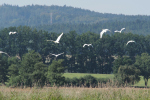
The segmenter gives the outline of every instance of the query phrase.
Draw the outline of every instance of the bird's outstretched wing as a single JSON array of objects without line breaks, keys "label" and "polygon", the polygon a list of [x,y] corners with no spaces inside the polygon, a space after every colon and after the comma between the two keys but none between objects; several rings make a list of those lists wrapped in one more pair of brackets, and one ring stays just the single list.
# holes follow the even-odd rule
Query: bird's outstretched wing
[{"label": "bird's outstretched wing", "polygon": [[56,56],[56,54],[49,53],[52,55]]},{"label": "bird's outstretched wing", "polygon": [[103,29],[100,34],[100,38],[102,38],[102,36],[106,31],[106,29]]},{"label": "bird's outstretched wing", "polygon": [[93,45],[91,44],[88,45],[93,47]]},{"label": "bird's outstretched wing", "polygon": [[127,45],[131,42],[135,42],[136,41],[131,40],[129,41],[128,41],[126,45]]},{"label": "bird's outstretched wing", "polygon": [[3,53],[9,56],[10,57],[6,52],[0,51],[0,53]]},{"label": "bird's outstretched wing", "polygon": [[64,54],[64,52],[59,54],[54,54],[50,53],[50,54],[55,56],[56,57],[62,54]]},{"label": "bird's outstretched wing", "polygon": [[93,45],[92,44],[84,44],[83,47],[85,47],[87,45],[88,46],[92,46],[93,48]]},{"label": "bird's outstretched wing", "polygon": [[101,31],[100,33],[100,37],[101,39],[104,32],[105,31],[103,31]]},{"label": "bird's outstretched wing", "polygon": [[16,32],[9,32],[9,35],[18,33]]},{"label": "bird's outstretched wing", "polygon": [[9,32],[9,35],[13,34],[11,33],[13,32]]},{"label": "bird's outstretched wing", "polygon": [[62,37],[63,33],[57,38],[56,42],[59,42],[60,38]]},{"label": "bird's outstretched wing", "polygon": [[120,31],[124,30],[126,28],[122,28]]},{"label": "bird's outstretched wing", "polygon": [[115,31],[113,32],[121,32],[117,30]]},{"label": "bird's outstretched wing", "polygon": [[84,47],[88,44],[84,44],[83,47]]},{"label": "bird's outstretched wing", "polygon": [[100,34],[100,38],[102,38],[102,35],[106,32],[111,30],[108,29],[103,29]]},{"label": "bird's outstretched wing", "polygon": [[18,32],[13,32],[13,34],[16,34]]},{"label": "bird's outstretched wing", "polygon": [[56,55],[59,55],[57,56],[64,54],[64,52]]}]

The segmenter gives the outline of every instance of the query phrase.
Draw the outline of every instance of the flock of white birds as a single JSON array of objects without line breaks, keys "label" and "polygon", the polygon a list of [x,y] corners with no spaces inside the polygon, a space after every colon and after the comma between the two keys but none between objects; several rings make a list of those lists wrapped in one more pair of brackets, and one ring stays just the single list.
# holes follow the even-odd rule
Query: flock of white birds
[{"label": "flock of white birds", "polygon": [[[56,40],[57,41],[51,40],[46,40],[49,41],[53,41],[55,43],[59,43],[60,40],[63,34],[64,33],[60,34]],[[112,32],[108,29],[102,29],[102,31],[100,33],[100,38],[102,38],[103,34],[107,32],[108,31]],[[59,54],[54,54],[50,53],[50,54],[56,56],[54,57],[59,57],[57,56],[64,54],[64,52]],[[121,33],[125,28],[123,28],[119,31],[118,30],[114,31],[115,32]],[[88,46],[92,46],[93,48],[93,45],[91,44],[84,44],[83,47]],[[9,35],[12,35],[18,33],[16,32],[9,32]],[[129,41],[125,44],[127,45],[132,42],[136,42],[132,40]],[[9,56],[10,57],[6,52],[0,51],[0,53],[3,53]]]},{"label": "flock of white birds", "polygon": [[[102,38],[102,35],[108,31],[112,32],[108,29],[102,29],[102,31],[100,33],[100,38]],[[118,30],[114,31],[116,34],[116,32],[120,33],[126,28],[122,28],[119,32]],[[131,40],[129,41],[128,41],[126,45],[127,45],[132,42],[136,42],[132,40]]]}]

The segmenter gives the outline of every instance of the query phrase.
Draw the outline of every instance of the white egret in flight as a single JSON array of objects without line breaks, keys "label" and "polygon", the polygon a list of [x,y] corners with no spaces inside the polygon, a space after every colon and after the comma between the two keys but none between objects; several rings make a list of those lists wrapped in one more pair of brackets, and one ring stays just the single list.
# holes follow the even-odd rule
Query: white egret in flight
[{"label": "white egret in flight", "polygon": [[59,43],[61,36],[62,38],[63,33],[59,36],[58,37],[56,40],[57,41],[50,40],[46,40],[49,41],[53,41],[55,43]]},{"label": "white egret in flight", "polygon": [[92,46],[93,48],[93,45],[91,44],[84,44],[83,47],[88,46]]},{"label": "white egret in flight", "polygon": [[106,32],[111,30],[108,29],[102,29],[101,33],[100,34],[100,38],[102,38],[102,35]]},{"label": "white egret in flight", "polygon": [[131,40],[129,41],[128,41],[126,45],[128,45],[128,43],[134,42],[136,41]]},{"label": "white egret in flight", "polygon": [[120,31],[117,30],[113,32],[117,32],[121,33],[125,28],[122,28]]},{"label": "white egret in flight", "polygon": [[9,35],[18,33],[16,32],[9,32]]},{"label": "white egret in flight", "polygon": [[50,54],[55,56],[56,57],[57,57],[62,54],[64,54],[64,52],[59,54],[54,54],[50,53]]},{"label": "white egret in flight", "polygon": [[3,53],[9,56],[10,57],[6,52],[0,51],[0,53]]}]

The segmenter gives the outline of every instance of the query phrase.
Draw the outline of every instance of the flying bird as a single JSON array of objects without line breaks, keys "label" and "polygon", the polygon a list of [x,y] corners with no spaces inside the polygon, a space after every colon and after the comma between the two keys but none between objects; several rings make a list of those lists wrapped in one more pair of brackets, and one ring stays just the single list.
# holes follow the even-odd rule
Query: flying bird
[{"label": "flying bird", "polygon": [[3,53],[9,56],[10,57],[6,52],[0,51],[0,53]]},{"label": "flying bird", "polygon": [[91,44],[84,44],[83,47],[88,46],[92,46],[93,48],[93,45]]},{"label": "flying bird", "polygon": [[117,32],[121,33],[125,28],[122,28],[120,31],[117,30],[113,32]]},{"label": "flying bird", "polygon": [[60,35],[59,35],[57,39],[55,40],[57,41],[50,40],[46,40],[49,41],[53,41],[55,43],[59,43],[61,36],[62,38],[63,33]]},{"label": "flying bird", "polygon": [[64,54],[64,52],[59,54],[54,54],[50,53],[50,54],[56,56],[54,57],[59,57],[57,56]]},{"label": "flying bird", "polygon": [[102,29],[101,33],[100,34],[100,38],[102,38],[102,35],[106,32],[111,30],[108,29]]},{"label": "flying bird", "polygon": [[9,35],[18,33],[16,32],[9,32]]},{"label": "flying bird", "polygon": [[128,41],[126,45],[128,45],[128,43],[134,42],[136,41],[131,40],[129,41]]}]

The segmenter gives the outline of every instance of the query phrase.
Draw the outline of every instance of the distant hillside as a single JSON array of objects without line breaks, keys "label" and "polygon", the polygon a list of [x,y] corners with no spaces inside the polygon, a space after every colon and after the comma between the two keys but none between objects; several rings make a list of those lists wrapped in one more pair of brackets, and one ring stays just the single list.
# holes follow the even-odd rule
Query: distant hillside
[{"label": "distant hillside", "polygon": [[89,31],[99,34],[102,30],[103,29],[107,28],[111,30],[111,34],[115,34],[114,33],[115,30],[119,30],[124,27],[127,28],[121,32],[128,33],[132,33],[137,34],[146,35],[150,34],[150,21],[136,20],[134,21],[126,22],[114,21],[102,22],[90,24],[66,24],[68,23],[61,24],[45,25],[35,27],[33,28],[37,28],[39,30],[44,30],[50,32],[62,33],[60,32],[68,33],[70,31],[74,30],[79,34],[81,34]]},{"label": "distant hillside", "polygon": [[70,7],[63,5],[65,6],[57,6],[53,5],[51,6],[31,5],[21,7],[4,4],[0,7],[0,28],[10,27],[11,26],[18,26],[23,25],[21,26],[27,25],[25,26],[35,27],[39,29],[43,29],[48,31],[52,31],[59,32],[66,31],[75,30],[80,33],[88,31],[90,31],[98,33],[103,28],[118,29],[122,27],[127,27],[126,33],[127,32],[134,32],[138,34],[146,34],[150,33],[149,28],[150,16],[145,16],[140,15],[134,16],[125,15],[119,14],[121,15],[106,13],[100,13],[92,11],[79,8]]},{"label": "distant hillside", "polygon": [[89,24],[93,23],[111,21],[131,21],[139,19],[142,20],[150,20],[150,16],[131,16],[112,14],[104,13],[100,13],[88,10],[83,10],[85,9],[71,7],[65,6],[44,6],[37,5],[27,6],[22,7],[9,5],[3,4],[5,5],[0,6],[0,23],[1,23],[0,27],[2,26],[4,27],[20,25],[24,25],[33,26],[49,24],[62,23],[74,23],[72,24],[79,23]]}]

